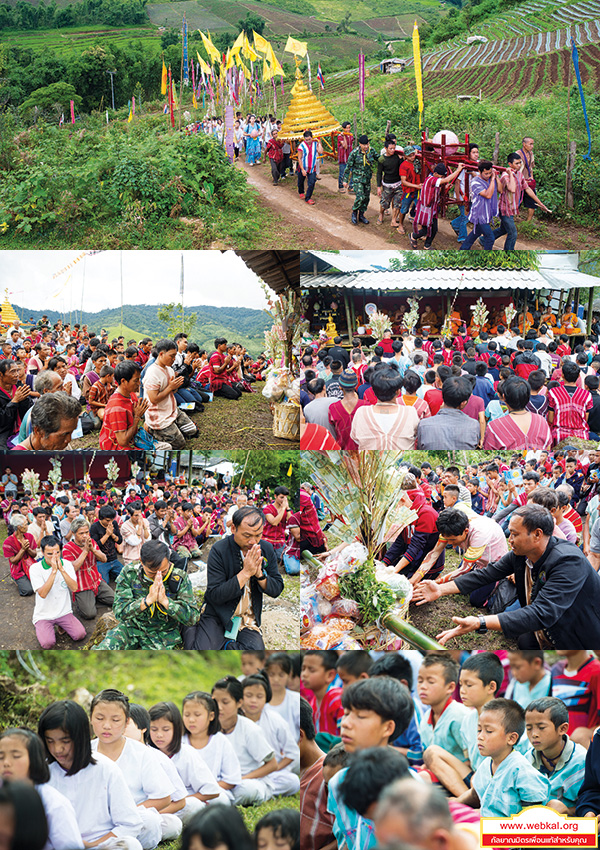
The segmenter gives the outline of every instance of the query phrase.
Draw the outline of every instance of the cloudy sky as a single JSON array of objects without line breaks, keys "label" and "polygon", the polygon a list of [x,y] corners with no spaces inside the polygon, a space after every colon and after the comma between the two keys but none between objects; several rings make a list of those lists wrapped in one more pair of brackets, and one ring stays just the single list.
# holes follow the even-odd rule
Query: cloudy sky
[{"label": "cloudy sky", "polygon": [[82,296],[84,311],[95,312],[105,308],[119,307],[121,303],[121,260],[122,262],[123,304],[162,304],[180,301],[181,254],[184,259],[184,305],[238,306],[261,309],[267,304],[258,278],[232,250],[223,254],[218,251],[109,251],[83,256],[84,251],[1,251],[0,256],[0,303],[7,289],[10,302],[26,308],[68,311],[82,308]]}]

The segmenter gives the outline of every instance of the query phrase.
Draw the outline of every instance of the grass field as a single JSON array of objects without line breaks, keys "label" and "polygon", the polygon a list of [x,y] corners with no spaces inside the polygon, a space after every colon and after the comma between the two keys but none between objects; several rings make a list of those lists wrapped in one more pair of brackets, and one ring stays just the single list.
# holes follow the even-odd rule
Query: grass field
[{"label": "grass field", "polygon": [[216,30],[222,30],[230,27],[230,22],[212,13],[202,4],[196,0],[178,0],[174,2],[162,3],[151,3],[146,5],[146,11],[151,22],[157,26],[180,28],[183,14],[185,14],[189,29]]},{"label": "grass field", "polygon": [[115,28],[96,26],[24,31],[18,30],[6,30],[2,32],[0,42],[13,46],[17,46],[42,51],[53,51],[60,55],[79,53],[90,43],[101,41],[105,46],[118,45],[123,45],[131,41],[139,41],[159,52],[160,48],[159,31],[149,23],[145,28],[140,26]]}]

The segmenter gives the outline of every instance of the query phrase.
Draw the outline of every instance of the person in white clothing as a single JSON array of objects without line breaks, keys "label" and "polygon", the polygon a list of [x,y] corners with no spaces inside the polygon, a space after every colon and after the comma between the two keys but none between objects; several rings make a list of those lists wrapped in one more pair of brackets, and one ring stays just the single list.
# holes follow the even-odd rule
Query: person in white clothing
[{"label": "person in white clothing", "polygon": [[268,706],[272,694],[270,685],[266,674],[260,673],[246,678],[242,684],[243,690],[243,701],[242,705],[245,716],[257,724],[263,732],[268,743],[273,748],[278,769],[269,776],[275,795],[289,796],[298,793],[300,788],[299,776],[300,756],[298,744],[292,735],[287,723],[279,714]]},{"label": "person in white clothing", "polygon": [[36,733],[26,728],[9,728],[0,735],[0,776],[3,781],[21,781],[34,785],[40,796],[45,811],[48,828],[48,840],[43,850],[82,850],[84,845],[73,807],[67,798],[49,784],[50,772],[47,762],[44,744]]},{"label": "person in white clothing", "polygon": [[199,752],[186,744],[182,744],[183,722],[181,714],[177,706],[171,702],[160,702],[149,709],[150,721],[150,742],[169,762],[177,774],[184,787],[185,793],[185,807],[177,813],[184,825],[188,823],[192,816],[202,809],[209,801],[218,799],[222,790]]},{"label": "person in white clothing", "polygon": [[262,732],[251,720],[238,714],[242,705],[243,695],[242,684],[233,676],[226,676],[216,682],[212,690],[212,695],[219,707],[219,720],[224,733],[230,740],[238,756],[242,773],[242,780],[233,790],[234,802],[239,805],[251,805],[264,802],[272,798],[274,794],[270,775],[277,770],[277,763],[273,749],[268,743]]},{"label": "person in white clothing", "polygon": [[233,789],[241,782],[242,774],[239,760],[228,738],[221,731],[218,705],[209,693],[196,691],[185,696],[182,706],[182,716],[185,732],[182,738],[184,743],[199,751],[215,778],[221,790],[218,802],[233,803]]},{"label": "person in white clothing", "polygon": [[[129,720],[129,700],[123,693],[113,689],[105,689],[95,696],[91,705],[90,715],[92,728],[96,738],[92,743],[93,751],[103,754],[117,764],[123,775],[142,816],[146,833],[153,835],[158,822],[159,840],[171,840],[178,837],[182,828],[181,820],[176,816],[176,812],[185,806],[184,799],[173,801],[172,796],[176,791],[163,768],[145,745],[125,736],[125,730]],[[147,847],[143,839],[142,844]]]},{"label": "person in white clothing", "polygon": [[[89,846],[100,847],[107,850],[119,847],[129,850],[142,850],[142,844],[139,838],[143,833],[142,818],[120,770],[108,758],[92,755],[89,720],[84,709],[72,700],[61,700],[50,705],[42,712],[38,724],[38,733],[45,746],[50,772],[50,785],[66,797],[72,804],[83,841]],[[144,850],[153,850],[160,839],[160,829],[157,829],[155,843],[144,844]]]},{"label": "person in white clothing", "polygon": [[42,649],[51,649],[56,643],[55,626],[61,627],[74,641],[79,641],[86,637],[86,629],[79,619],[74,616],[72,608],[72,594],[77,591],[78,581],[74,566],[70,561],[61,559],[61,544],[55,536],[49,535],[41,538],[40,545],[42,560],[31,565],[29,578],[35,594],[35,603],[33,615],[33,622],[38,640]]},{"label": "person in white clothing", "polygon": [[300,733],[300,695],[298,691],[291,690],[289,686],[293,671],[292,660],[286,652],[275,652],[265,661],[264,670],[268,677],[272,692],[272,698],[269,702],[269,707],[278,713],[287,722],[295,741],[299,741]]}]

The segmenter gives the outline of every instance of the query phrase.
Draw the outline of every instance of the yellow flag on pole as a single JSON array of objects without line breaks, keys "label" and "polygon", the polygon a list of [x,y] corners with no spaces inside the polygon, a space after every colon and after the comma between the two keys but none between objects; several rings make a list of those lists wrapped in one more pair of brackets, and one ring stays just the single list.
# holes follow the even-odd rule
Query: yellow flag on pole
[{"label": "yellow flag on pole", "polygon": [[258,54],[254,50],[250,44],[247,37],[246,33],[244,31],[244,45],[242,51],[243,55],[252,62],[256,61],[258,58]]},{"label": "yellow flag on pole", "polygon": [[292,476],[292,464],[290,463],[287,473],[287,476],[290,477]]},{"label": "yellow flag on pole", "polygon": [[229,49],[228,50],[226,56],[225,70],[229,70],[234,64],[234,58]]},{"label": "yellow flag on pole", "polygon": [[168,78],[167,69],[163,59],[162,67],[161,86],[161,94],[164,95],[167,93],[167,84]]},{"label": "yellow flag on pole", "polygon": [[289,36],[284,49],[285,52],[289,52],[301,57],[305,56],[307,52],[307,43],[299,41]]},{"label": "yellow flag on pole", "polygon": [[262,36],[258,34],[253,30],[254,46],[255,50],[260,53],[265,54],[267,53],[270,46],[270,43]]},{"label": "yellow flag on pole", "polygon": [[244,36],[245,34],[243,30],[238,36],[235,41],[231,48],[232,55],[237,56],[242,48],[244,44]]},{"label": "yellow flag on pole", "polygon": [[423,99],[422,71],[420,45],[420,39],[417,21],[415,20],[412,39],[414,64],[416,85],[419,111],[419,129],[421,129],[424,104]]},{"label": "yellow flag on pole", "polygon": [[263,73],[262,78],[265,82],[271,79],[273,75],[273,72],[266,60],[263,60]]},{"label": "yellow flag on pole", "polygon": [[239,66],[242,70],[246,79],[250,80],[251,78],[251,73],[247,66],[241,61],[240,60]]},{"label": "yellow flag on pole", "polygon": [[269,49],[267,53],[265,59],[269,62],[271,66],[272,76],[285,76],[284,72],[281,65],[276,57],[272,47],[269,42]]},{"label": "yellow flag on pole", "polygon": [[212,42],[210,36],[205,36],[203,32],[199,30],[204,46],[210,59],[214,62],[220,62],[221,58],[220,54]]},{"label": "yellow flag on pole", "polygon": [[198,52],[197,51],[197,55],[199,62],[201,70],[206,74],[210,76],[211,72],[210,66],[206,63],[204,59],[200,56]]}]

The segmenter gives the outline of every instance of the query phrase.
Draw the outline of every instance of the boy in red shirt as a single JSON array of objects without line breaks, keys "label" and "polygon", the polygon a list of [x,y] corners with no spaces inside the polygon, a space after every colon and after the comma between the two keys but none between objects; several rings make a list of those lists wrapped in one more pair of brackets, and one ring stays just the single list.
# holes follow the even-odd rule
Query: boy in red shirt
[{"label": "boy in red shirt", "polygon": [[560,698],[566,705],[569,715],[569,728],[567,733],[571,740],[582,745],[587,749],[590,743],[593,731],[600,721],[600,661],[592,656],[590,650],[557,650],[557,654],[562,658],[551,669],[551,696]]},{"label": "boy in red shirt", "polygon": [[342,688],[332,686],[336,676],[337,652],[328,650],[307,651],[303,659],[301,675],[301,680],[303,687],[308,693],[303,694],[311,706],[313,713],[316,731],[338,736],[339,732],[339,723],[344,713],[341,702]]}]

